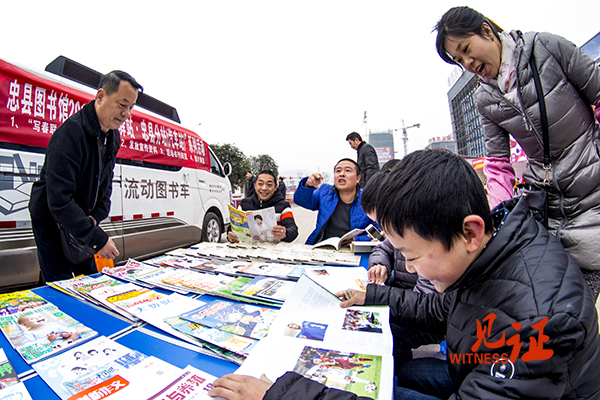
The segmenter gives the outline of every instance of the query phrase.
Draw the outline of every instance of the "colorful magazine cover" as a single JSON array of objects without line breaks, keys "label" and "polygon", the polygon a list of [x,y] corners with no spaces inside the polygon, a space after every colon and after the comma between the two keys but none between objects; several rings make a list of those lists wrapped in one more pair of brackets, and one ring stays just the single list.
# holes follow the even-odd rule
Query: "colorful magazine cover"
[{"label": "colorful magazine cover", "polygon": [[[6,388],[10,386],[16,385],[20,382],[18,378],[17,374],[12,365],[5,354],[4,349],[0,348],[0,390]],[[4,392],[0,391],[0,398],[4,398],[1,396]]]},{"label": "colorful magazine cover", "polygon": [[280,240],[274,237],[271,230],[277,225],[277,221],[274,207],[268,207],[268,208],[257,210],[246,211],[246,217],[253,242],[263,242],[278,243]]},{"label": "colorful magazine cover", "polygon": [[176,317],[164,318],[165,323],[182,335],[183,336],[177,336],[188,342],[208,349],[214,353],[217,357],[230,361],[238,365],[241,365],[247,356],[241,355],[209,342],[200,338],[200,333],[208,329],[211,329],[187,320]]},{"label": "colorful magazine cover", "polygon": [[277,303],[283,303],[295,285],[294,281],[283,280],[275,278],[257,276],[250,282],[237,290],[233,291],[234,294],[247,297],[266,300]]},{"label": "colorful magazine cover", "polygon": [[48,303],[46,300],[29,290],[25,290],[6,294],[0,294],[0,316],[13,314],[40,306]]},{"label": "colorful magazine cover", "polygon": [[120,398],[124,399],[145,398],[166,385],[181,373],[180,369],[154,357],[147,356],[137,351],[128,348],[108,338],[101,336],[78,347],[47,360],[36,363],[32,366],[46,384],[62,399],[99,399],[104,397],[94,397],[103,392],[102,388],[112,384],[113,389],[110,393],[110,399]]},{"label": "colorful magazine cover", "polygon": [[220,347],[240,355],[246,357],[254,347],[258,341],[254,339],[207,327],[176,317],[174,318],[166,318],[163,320],[173,328],[185,334]]},{"label": "colorful magazine cover", "polygon": [[256,339],[261,339],[267,335],[269,327],[276,315],[276,311],[268,308],[219,300],[213,300],[194,310],[181,314],[179,317],[205,326],[240,335]]},{"label": "colorful magazine cover", "polygon": [[306,346],[302,351],[297,361],[293,371],[307,378],[325,385],[329,387],[352,392],[360,396],[370,397],[376,400],[379,396],[379,385],[381,374],[382,357],[370,355],[344,352]]},{"label": "colorful magazine cover", "polygon": [[130,258],[124,266],[111,268],[105,268],[102,272],[119,279],[122,279],[127,281],[134,282],[137,280],[137,277],[150,272],[155,272],[159,267],[149,264],[144,263],[131,259]]},{"label": "colorful magazine cover", "polygon": [[50,357],[69,348],[77,345],[96,336],[96,332],[75,320],[50,303],[33,309],[6,316],[0,316],[0,328],[7,339],[28,364]]},{"label": "colorful magazine cover", "polygon": [[246,217],[246,213],[233,207],[230,205],[228,205],[230,217],[231,225],[231,229],[240,241],[245,242],[252,242],[252,237],[248,223]]}]

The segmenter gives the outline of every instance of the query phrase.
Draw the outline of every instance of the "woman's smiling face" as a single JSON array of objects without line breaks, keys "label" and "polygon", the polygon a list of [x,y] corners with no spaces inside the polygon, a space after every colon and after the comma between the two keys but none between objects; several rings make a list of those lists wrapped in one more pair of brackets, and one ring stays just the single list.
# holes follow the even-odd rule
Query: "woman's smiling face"
[{"label": "woman's smiling face", "polygon": [[444,46],[448,54],[457,62],[463,66],[466,70],[479,76],[486,80],[497,78],[501,63],[502,46],[500,40],[495,37],[488,25],[484,23],[482,27],[483,35],[473,34],[466,36],[449,36],[446,40]]}]

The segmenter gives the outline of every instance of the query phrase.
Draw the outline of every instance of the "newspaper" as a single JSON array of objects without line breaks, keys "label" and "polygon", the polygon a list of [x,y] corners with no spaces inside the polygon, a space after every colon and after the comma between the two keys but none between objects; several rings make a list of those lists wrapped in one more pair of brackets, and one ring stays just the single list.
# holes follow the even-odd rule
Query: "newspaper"
[{"label": "newspaper", "polygon": [[358,395],[379,399],[390,399],[393,395],[393,373],[392,336],[389,324],[389,307],[352,307],[344,309],[339,306],[340,300],[306,276],[302,276],[272,323],[267,337],[261,339],[244,363],[235,373],[249,375],[259,378],[263,372],[272,382],[288,371],[294,371],[306,377],[332,387],[350,391]]}]

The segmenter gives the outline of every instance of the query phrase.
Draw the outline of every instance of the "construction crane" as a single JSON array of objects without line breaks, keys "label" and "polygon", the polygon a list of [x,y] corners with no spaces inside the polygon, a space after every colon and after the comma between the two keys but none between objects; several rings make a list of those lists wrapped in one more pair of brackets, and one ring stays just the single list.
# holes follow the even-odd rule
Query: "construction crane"
[{"label": "construction crane", "polygon": [[408,140],[407,129],[414,128],[414,127],[419,128],[420,128],[420,123],[414,124],[410,126],[406,126],[404,125],[404,121],[402,118],[402,138],[404,146],[404,156],[406,156],[408,152],[407,149],[407,144]]}]

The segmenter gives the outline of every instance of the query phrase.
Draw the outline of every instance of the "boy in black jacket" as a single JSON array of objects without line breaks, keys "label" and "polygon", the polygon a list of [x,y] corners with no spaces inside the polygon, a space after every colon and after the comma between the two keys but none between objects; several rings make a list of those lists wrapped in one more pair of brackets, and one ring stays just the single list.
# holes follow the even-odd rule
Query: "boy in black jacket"
[{"label": "boy in black jacket", "polygon": [[[600,399],[600,382],[597,378],[600,362],[598,319],[589,288],[582,278],[581,271],[556,238],[548,233],[534,217],[525,198],[516,198],[503,203],[490,213],[482,184],[472,166],[459,156],[443,150],[426,150],[411,153],[389,174],[378,192],[377,218],[392,244],[405,255],[407,271],[413,270],[433,283],[438,293],[428,295],[386,286],[368,285],[366,293],[352,290],[352,298],[342,301],[341,306],[386,304],[390,306],[390,321],[398,324],[431,331],[445,330],[448,344],[448,360],[418,359],[407,362],[399,373],[394,398],[451,399],[469,398],[488,399],[512,398],[531,399]],[[289,371],[273,384],[253,378],[229,375],[215,381],[211,393],[232,400],[242,394],[244,400],[261,399],[351,399],[356,395],[327,388]]]}]

